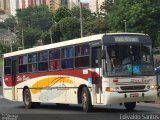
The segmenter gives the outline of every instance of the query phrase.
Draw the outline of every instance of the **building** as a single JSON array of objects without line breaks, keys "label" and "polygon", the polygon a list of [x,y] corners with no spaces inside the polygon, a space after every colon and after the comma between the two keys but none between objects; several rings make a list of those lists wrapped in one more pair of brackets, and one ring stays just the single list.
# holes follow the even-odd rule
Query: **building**
[{"label": "building", "polygon": [[68,5],[69,1],[67,0],[46,0],[46,5],[48,5],[49,9],[53,12],[57,10],[60,6],[64,6],[68,7]]},{"label": "building", "polygon": [[10,0],[3,0],[4,6],[4,10],[6,14],[10,14]]},{"label": "building", "polygon": [[0,10],[4,10],[5,13],[11,15],[15,16],[16,14],[16,9],[22,9],[26,8],[30,6],[36,6],[37,5],[38,6],[44,4],[46,4],[46,0],[0,0]]},{"label": "building", "polygon": [[0,42],[8,46],[9,46],[15,42],[15,36],[7,30],[3,29],[0,29]]},{"label": "building", "polygon": [[0,10],[4,10],[4,0],[0,0]]},{"label": "building", "polygon": [[82,7],[88,9],[89,9],[89,3],[82,3]]},{"label": "building", "polygon": [[67,0],[69,1],[68,4],[68,8],[71,9],[74,7],[79,5],[79,4],[78,0]]},{"label": "building", "polygon": [[48,5],[49,9],[53,12],[57,10],[60,6],[64,6],[70,9],[74,7],[74,6],[78,6],[78,0],[46,0],[46,5]]},{"label": "building", "polygon": [[91,11],[91,12],[95,12],[96,13],[100,12],[100,7],[103,3],[105,0],[90,0],[89,7]]}]

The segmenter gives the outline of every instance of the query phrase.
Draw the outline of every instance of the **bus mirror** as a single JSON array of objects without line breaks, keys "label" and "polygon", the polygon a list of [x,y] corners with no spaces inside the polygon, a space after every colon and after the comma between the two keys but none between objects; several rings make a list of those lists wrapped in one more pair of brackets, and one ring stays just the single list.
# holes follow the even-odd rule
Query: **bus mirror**
[{"label": "bus mirror", "polygon": [[102,50],[101,59],[106,59],[106,55],[104,50]]}]

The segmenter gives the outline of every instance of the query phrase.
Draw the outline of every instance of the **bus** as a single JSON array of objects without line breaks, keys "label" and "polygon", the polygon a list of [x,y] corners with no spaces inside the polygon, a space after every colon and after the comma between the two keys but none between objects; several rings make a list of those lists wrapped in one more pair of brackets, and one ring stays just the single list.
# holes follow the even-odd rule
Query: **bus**
[{"label": "bus", "polygon": [[88,112],[92,110],[94,106],[104,106],[114,104],[123,104],[127,110],[134,110],[137,102],[155,101],[157,97],[156,82],[156,77],[154,73],[154,67],[152,51],[152,42],[150,38],[147,34],[137,33],[106,33],[65,41],[36,47],[32,48],[4,54],[4,66],[3,89],[4,98],[14,101],[23,101],[26,108],[32,108],[40,105],[40,103],[53,103],[58,105],[81,104],[84,111]]}]

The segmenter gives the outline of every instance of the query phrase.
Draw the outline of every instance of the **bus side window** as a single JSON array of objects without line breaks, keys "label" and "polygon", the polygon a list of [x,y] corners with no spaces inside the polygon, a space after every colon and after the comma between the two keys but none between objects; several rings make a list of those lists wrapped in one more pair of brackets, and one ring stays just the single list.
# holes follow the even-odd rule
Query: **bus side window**
[{"label": "bus side window", "polygon": [[[101,55],[101,47],[95,47],[93,48],[92,49],[92,68],[98,68],[100,64],[101,67],[101,61],[98,61],[102,59],[100,59]],[[99,62],[100,62],[100,63],[99,64]]]},{"label": "bus side window", "polygon": [[37,53],[31,53],[33,54],[29,54],[28,57],[28,72],[33,72],[37,71]]},{"label": "bus side window", "polygon": [[48,51],[43,51],[39,53],[38,56],[38,70],[41,71],[47,71],[48,69]]},{"label": "bus side window", "polygon": [[89,67],[89,47],[90,49],[89,45],[78,45],[80,46],[76,46],[75,49],[75,66],[76,68],[85,67]]},{"label": "bus side window", "polygon": [[20,55],[18,59],[19,67],[19,73],[27,73],[27,68],[28,60],[28,56],[26,55],[21,55],[21,57]]},{"label": "bus side window", "polygon": [[12,63],[11,62],[11,58],[8,58],[4,59],[4,74],[6,75],[10,75],[11,73],[11,69]]},{"label": "bus side window", "polygon": [[60,49],[52,49],[54,50],[50,50],[49,53],[49,70],[59,70],[61,67],[60,52]]},{"label": "bus side window", "polygon": [[62,51],[62,69],[70,69],[74,67],[73,64],[73,56],[74,48],[73,47],[70,47],[62,49],[61,53]]}]

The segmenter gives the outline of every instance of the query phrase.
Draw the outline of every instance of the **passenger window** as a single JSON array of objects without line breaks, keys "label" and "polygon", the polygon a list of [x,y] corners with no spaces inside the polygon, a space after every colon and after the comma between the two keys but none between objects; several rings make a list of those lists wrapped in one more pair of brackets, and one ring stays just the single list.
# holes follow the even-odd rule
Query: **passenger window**
[{"label": "passenger window", "polygon": [[28,58],[27,60],[28,56],[26,55],[22,55],[18,57],[19,69],[19,73],[26,73],[27,72],[27,68]]},{"label": "passenger window", "polygon": [[43,51],[39,53],[38,56],[38,70],[41,71],[47,71],[48,69],[48,51]]},{"label": "passenger window", "polygon": [[73,65],[74,61],[73,63],[73,56],[74,54],[73,51],[74,53],[73,49],[74,51],[73,47],[68,47],[70,48],[66,48],[62,49],[62,69],[69,69],[74,67]]},{"label": "passenger window", "polygon": [[61,67],[60,54],[60,49],[52,49],[54,50],[50,50],[49,55],[49,61],[50,59],[49,64],[49,70],[59,70]]},{"label": "passenger window", "polygon": [[89,50],[90,52],[89,47],[90,49],[89,45],[79,45],[81,46],[76,46],[75,49],[75,66],[76,68],[85,67],[89,67]]},{"label": "passenger window", "polygon": [[33,72],[37,71],[37,53],[31,53],[33,54],[29,54],[28,57],[28,72]]}]

